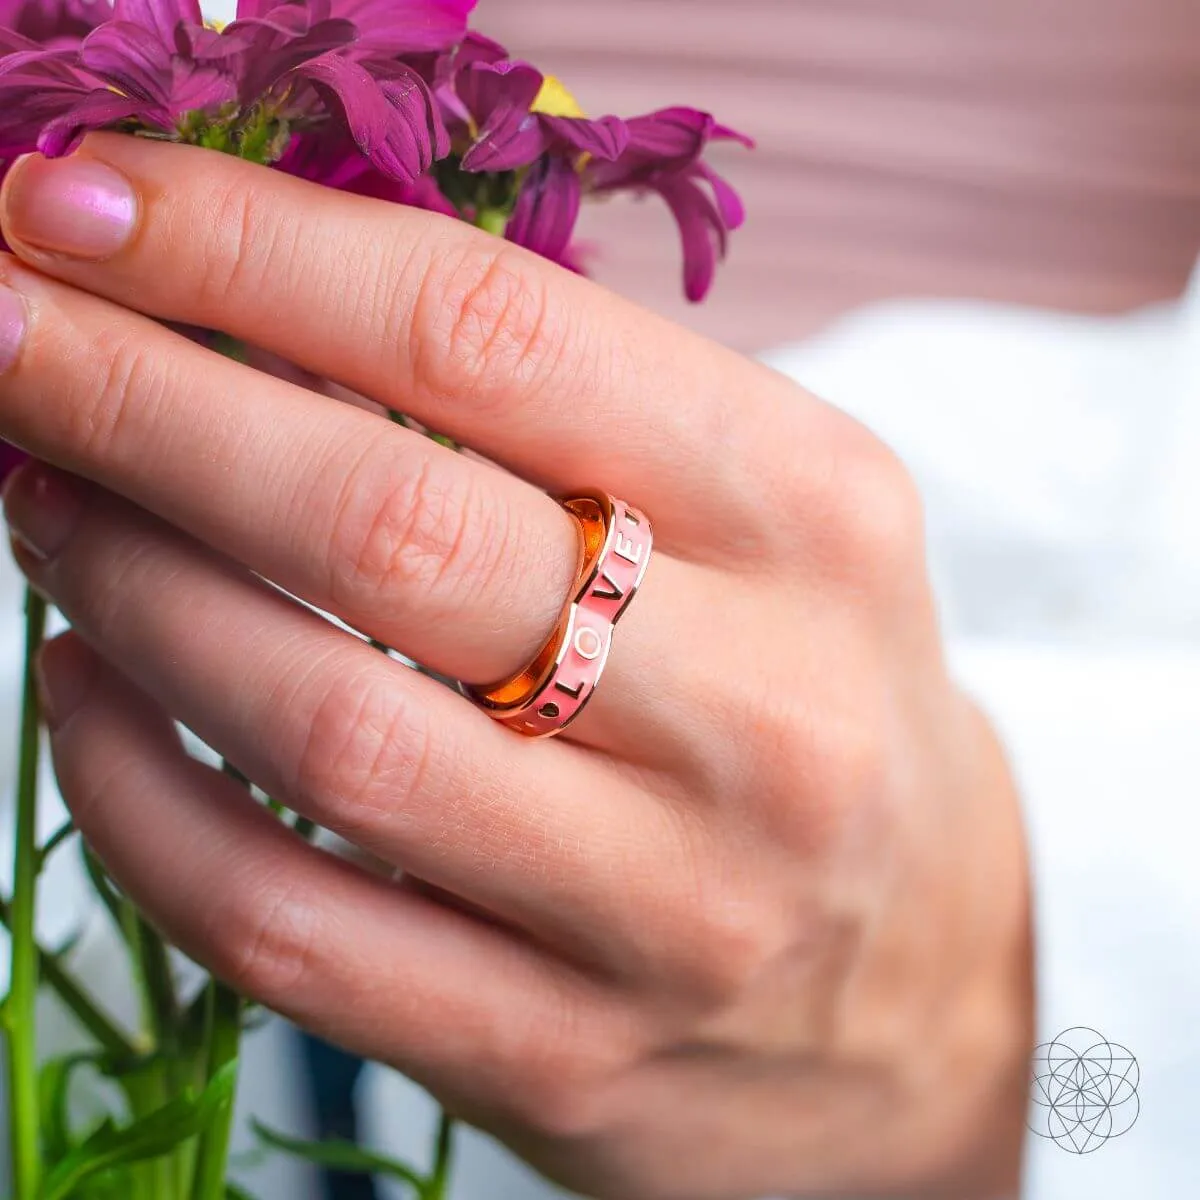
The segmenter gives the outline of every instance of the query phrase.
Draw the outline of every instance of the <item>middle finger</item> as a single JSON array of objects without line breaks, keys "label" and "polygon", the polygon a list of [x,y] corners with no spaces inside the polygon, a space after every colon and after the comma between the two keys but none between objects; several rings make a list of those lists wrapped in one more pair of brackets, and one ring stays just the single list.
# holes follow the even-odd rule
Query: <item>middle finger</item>
[{"label": "middle finger", "polygon": [[[521,665],[549,635],[576,570],[578,545],[570,519],[545,494],[482,464],[470,462],[417,434],[232,362],[142,317],[32,273],[9,259],[2,267],[11,288],[6,308],[25,307],[24,342],[0,385],[0,434],[39,457],[115,490],[390,645],[418,645],[430,654],[429,666],[484,684]],[[487,629],[474,609],[474,589],[498,598]]]},{"label": "middle finger", "polygon": [[[117,491],[312,603],[444,674],[482,685],[504,678],[530,662],[554,629],[578,568],[579,536],[572,519],[547,495],[517,479],[368,413],[251,370],[111,303],[38,276],[10,260],[2,265],[11,286],[6,305],[26,323],[22,345],[0,382],[0,433],[52,463]],[[604,723],[606,740],[639,726],[635,715],[606,722],[604,696],[641,695],[629,665],[655,660],[654,647],[670,643],[656,615],[687,600],[679,575],[695,568],[660,555],[650,581],[653,609],[644,596],[622,628],[622,644],[587,721]],[[687,694],[689,683],[664,670],[656,685],[660,693]]]}]

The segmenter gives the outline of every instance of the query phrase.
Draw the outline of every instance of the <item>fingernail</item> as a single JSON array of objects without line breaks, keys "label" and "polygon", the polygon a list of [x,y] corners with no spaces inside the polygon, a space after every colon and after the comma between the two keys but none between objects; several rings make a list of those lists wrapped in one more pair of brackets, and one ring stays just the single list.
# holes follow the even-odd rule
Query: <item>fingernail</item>
[{"label": "fingernail", "polygon": [[46,643],[41,649],[35,667],[35,674],[42,711],[47,725],[53,730],[62,725],[79,707],[85,698],[95,672],[97,661],[95,654],[77,635],[68,632]]},{"label": "fingernail", "polygon": [[58,553],[71,535],[82,513],[82,502],[75,478],[42,463],[34,461],[20,466],[6,481],[3,495],[4,513],[13,534],[41,560],[49,559]]},{"label": "fingernail", "polygon": [[137,216],[137,196],[130,182],[116,170],[97,160],[76,156],[53,160],[31,155],[20,161],[11,174],[5,194],[4,226],[10,239],[62,254],[89,259],[101,259],[119,251],[130,238]]},{"label": "fingernail", "polygon": [[4,284],[0,282],[0,374],[13,367],[19,356],[25,337],[28,320],[24,298]]}]

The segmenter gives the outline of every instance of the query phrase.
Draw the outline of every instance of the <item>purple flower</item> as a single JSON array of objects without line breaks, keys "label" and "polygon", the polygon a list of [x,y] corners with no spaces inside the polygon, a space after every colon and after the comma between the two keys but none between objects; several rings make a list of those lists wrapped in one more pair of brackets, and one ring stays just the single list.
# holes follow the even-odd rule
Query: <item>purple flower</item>
[{"label": "purple flower", "polygon": [[[0,0],[0,40],[8,30],[19,36],[26,48],[38,47],[47,48],[76,45],[98,24],[110,16],[111,10],[107,0]],[[8,48],[16,48],[12,44],[0,42]]]},{"label": "purple flower", "polygon": [[358,152],[357,147],[347,137],[334,134],[330,136],[296,138],[275,167],[289,174],[343,191],[440,213],[450,217],[459,217],[458,212],[442,193],[433,175],[425,174],[413,180],[398,180],[382,174]]},{"label": "purple flower", "polygon": [[523,183],[505,232],[507,239],[559,264],[578,270],[569,252],[581,206],[583,191],[580,171],[569,161],[557,155],[545,155],[531,168]]},{"label": "purple flower", "polygon": [[8,442],[0,439],[0,485],[4,482],[10,474],[26,461],[29,457],[25,452]]},{"label": "purple flower", "polygon": [[623,122],[612,116],[588,120],[564,87],[526,62],[509,58],[501,46],[474,34],[467,39],[452,61],[449,76],[437,90],[448,126],[460,136],[462,169],[470,173],[504,172],[532,165],[544,154],[554,154],[577,160],[582,154],[610,160],[621,154],[629,139]]},{"label": "purple flower", "polygon": [[[611,116],[589,119],[563,85],[527,63],[510,58],[502,46],[472,33],[439,67],[435,80],[436,95],[459,162],[461,176],[451,180],[451,194],[463,216],[504,232],[508,239],[550,259],[577,268],[569,247],[584,196],[624,191],[658,194],[667,202],[680,228],[684,247],[686,293],[693,302],[704,298],[712,284],[718,260],[725,255],[729,232],[744,223],[744,209],[734,189],[703,160],[711,142],[733,139],[752,146],[751,141],[693,108],[670,108],[628,121]],[[509,196],[487,180],[512,175]],[[475,187],[461,177],[484,177]]]},{"label": "purple flower", "polygon": [[[359,46],[373,54],[387,57],[442,52],[460,43],[466,34],[468,19],[478,0],[331,0],[332,16],[348,20],[359,30]],[[273,0],[258,0],[260,7],[270,8]],[[242,5],[254,4],[256,0],[242,0]],[[306,0],[290,0],[303,5]]]},{"label": "purple flower", "polygon": [[[416,69],[398,60],[380,57],[371,38],[361,39],[356,25],[337,11],[354,11],[369,20],[384,0],[313,0],[309,3],[242,0],[237,20],[220,32],[205,26],[197,0],[116,0],[111,17],[87,36],[77,50],[16,48],[0,61],[0,154],[8,156],[36,148],[50,156],[68,153],[90,129],[119,128],[207,146],[262,162],[273,162],[285,152],[294,133],[336,124],[384,176],[412,181],[448,151],[448,141],[427,83]],[[461,34],[470,0],[394,0],[395,8],[415,19],[408,44],[424,49],[441,38]],[[397,42],[401,34],[385,23],[381,37]],[[430,15],[426,22],[415,20],[420,11]]]},{"label": "purple flower", "polygon": [[735,189],[702,160],[705,152],[713,141],[732,140],[753,148],[753,140],[718,123],[710,114],[678,106],[627,121],[630,138],[627,148],[615,162],[591,161],[584,171],[584,190],[600,195],[621,191],[659,194],[670,208],[681,230],[685,264],[685,291],[690,301],[701,301],[711,288],[718,262],[726,253],[729,232],[743,225],[746,211]]},{"label": "purple flower", "polygon": [[333,187],[465,219],[574,270],[583,269],[572,240],[583,199],[616,192],[655,193],[668,204],[682,232],[686,294],[693,300],[704,298],[744,212],[735,190],[704,161],[710,145],[722,139],[753,143],[698,110],[675,107],[626,121],[610,115],[590,119],[560,82],[466,27],[477,0],[238,0],[237,20],[221,30],[205,24],[197,0],[0,0],[0,164],[34,148],[51,157],[70,152],[90,130],[111,129],[217,149]]}]

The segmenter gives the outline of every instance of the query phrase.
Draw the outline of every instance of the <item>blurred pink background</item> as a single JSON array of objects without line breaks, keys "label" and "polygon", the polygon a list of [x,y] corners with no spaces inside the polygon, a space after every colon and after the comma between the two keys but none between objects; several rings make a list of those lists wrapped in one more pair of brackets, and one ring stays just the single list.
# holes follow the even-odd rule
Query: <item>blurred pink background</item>
[{"label": "blurred pink background", "polygon": [[987,297],[1086,311],[1114,311],[1178,293],[1200,248],[1200,2],[1194,0],[661,0],[480,0],[477,25],[564,79],[589,109],[631,114],[680,101],[702,107],[760,139],[758,152],[722,151],[717,159],[744,192],[751,215],[709,304],[692,310],[681,298],[673,223],[659,204],[609,203],[590,212],[583,229],[606,247],[594,273],[605,283],[736,346],[752,350],[795,339],[851,305],[896,294]]}]

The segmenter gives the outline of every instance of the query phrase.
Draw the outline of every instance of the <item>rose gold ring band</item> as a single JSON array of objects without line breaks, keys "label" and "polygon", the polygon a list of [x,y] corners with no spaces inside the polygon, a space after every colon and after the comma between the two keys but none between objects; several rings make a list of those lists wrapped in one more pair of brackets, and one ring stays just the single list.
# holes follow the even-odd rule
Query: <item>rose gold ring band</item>
[{"label": "rose gold ring band", "polygon": [[581,563],[576,582],[556,631],[532,662],[508,679],[486,687],[464,687],[464,693],[493,718],[530,737],[548,737],[561,732],[577,718],[593,695],[610,654],[614,628],[642,583],[653,548],[652,525],[643,513],[603,492],[586,492],[561,500],[562,506],[575,520],[580,531]]}]

